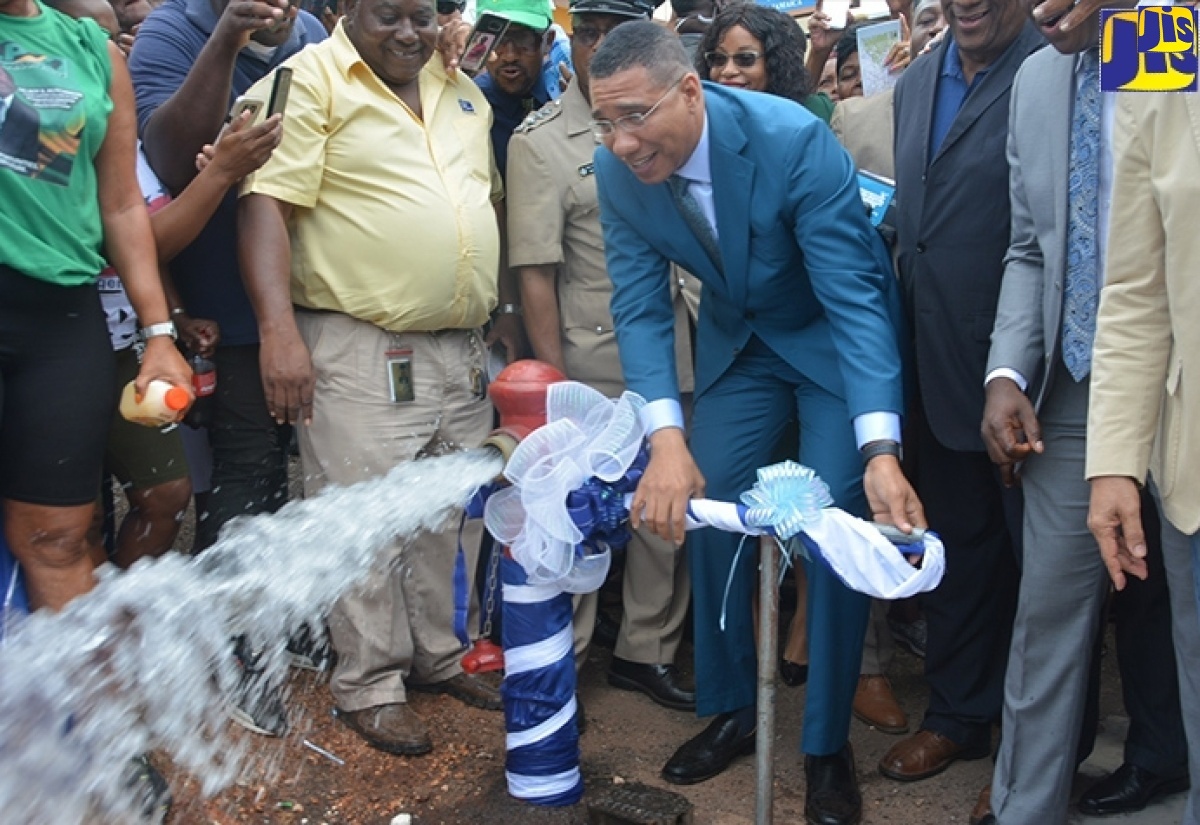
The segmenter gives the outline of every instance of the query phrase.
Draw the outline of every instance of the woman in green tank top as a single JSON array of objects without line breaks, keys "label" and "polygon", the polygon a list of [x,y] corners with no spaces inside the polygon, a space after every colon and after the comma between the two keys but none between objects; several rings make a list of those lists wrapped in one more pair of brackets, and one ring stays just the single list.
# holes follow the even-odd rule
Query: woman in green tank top
[{"label": "woman in green tank top", "polygon": [[174,346],[150,225],[135,174],[135,118],[132,86],[124,59],[93,20],[75,21],[32,0],[0,0],[0,502],[6,542],[23,569],[31,607],[57,609],[91,588],[93,564],[86,554],[84,538],[92,519],[105,440],[115,407],[113,362],[95,280],[108,261],[119,272],[148,339],[137,383],[142,391],[152,378],[190,387],[190,371]]}]

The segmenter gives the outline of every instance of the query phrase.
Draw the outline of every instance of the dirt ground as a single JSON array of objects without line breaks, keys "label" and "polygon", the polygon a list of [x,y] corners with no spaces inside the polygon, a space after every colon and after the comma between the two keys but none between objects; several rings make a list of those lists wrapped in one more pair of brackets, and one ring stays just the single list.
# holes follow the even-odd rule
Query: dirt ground
[{"label": "dirt ground", "polygon": [[[282,741],[255,737],[257,755],[245,779],[213,799],[201,800],[196,782],[181,776],[171,777],[176,799],[172,825],[232,825],[236,823],[269,823],[281,825],[389,825],[398,814],[408,813],[416,825],[473,825],[479,824],[563,825],[588,822],[588,804],[614,783],[640,783],[681,793],[693,806],[696,825],[744,825],[754,822],[754,758],[739,758],[727,772],[708,782],[680,789],[661,781],[658,771],[678,745],[704,726],[692,716],[662,708],[641,695],[609,688],[604,679],[610,652],[594,648],[584,671],[580,688],[589,724],[580,744],[587,791],[582,802],[566,809],[541,808],[514,800],[507,793],[504,778],[503,714],[470,708],[449,697],[417,694],[410,697],[413,708],[428,722],[435,745],[433,754],[417,758],[395,757],[371,749],[332,717],[326,677],[294,670],[289,703],[293,728]],[[956,764],[939,777],[906,785],[883,778],[874,766],[896,739],[854,721],[852,732],[867,825],[939,825],[965,822],[979,791],[990,778],[991,760]],[[775,823],[803,822],[804,796],[802,762],[797,750],[804,689],[779,685],[775,777]],[[890,675],[901,702],[915,724],[927,699],[919,659],[899,651]],[[1107,673],[1101,718],[1120,710],[1114,672]],[[326,751],[343,764],[310,749],[306,741]]]},{"label": "dirt ground", "polygon": [[[167,825],[231,825],[250,822],[277,825],[389,825],[401,814],[410,814],[413,825],[571,825],[588,822],[588,806],[615,784],[638,783],[682,794],[694,807],[695,825],[749,825],[754,822],[755,773],[753,756],[739,758],[725,773],[707,782],[683,788],[664,783],[658,772],[674,750],[706,725],[692,715],[664,709],[642,695],[611,688],[604,679],[611,653],[593,644],[579,687],[589,724],[580,744],[587,793],[579,804],[565,808],[541,808],[510,798],[505,785],[503,713],[470,708],[447,696],[412,694],[408,700],[430,727],[435,751],[423,757],[396,757],[371,749],[333,717],[326,675],[294,670],[289,687],[290,732],[282,740],[258,737],[232,725],[233,735],[251,737],[255,755],[239,782],[213,798],[202,798],[198,782],[160,762],[170,779],[176,802]],[[851,728],[866,825],[947,825],[966,822],[981,788],[991,779],[991,759],[956,764],[939,776],[918,783],[898,783],[882,777],[874,766],[897,739],[854,720]],[[798,746],[805,689],[779,683],[777,700],[774,822],[803,822],[804,790],[803,765]],[[928,698],[919,658],[899,649],[888,676],[914,730]],[[1106,657],[1100,718],[1122,713],[1118,679],[1111,657]],[[678,658],[685,671],[690,671],[691,650],[686,642]],[[190,547],[190,529],[185,529],[176,547]],[[784,628],[790,614],[780,615]]]}]

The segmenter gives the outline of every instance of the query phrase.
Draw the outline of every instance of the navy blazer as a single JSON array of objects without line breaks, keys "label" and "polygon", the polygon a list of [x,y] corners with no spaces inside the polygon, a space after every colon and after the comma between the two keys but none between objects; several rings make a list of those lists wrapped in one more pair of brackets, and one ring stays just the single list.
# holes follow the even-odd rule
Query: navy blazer
[{"label": "navy blazer", "polygon": [[714,199],[724,275],[717,270],[679,213],[666,184],[644,185],[604,146],[596,150],[596,171],[609,276],[613,283],[612,309],[626,385],[649,400],[678,397],[673,351],[674,325],[668,267],[673,260],[704,282],[697,335],[696,395],[704,393],[730,366],[753,333],[807,378],[847,402],[851,417],[872,411],[903,412],[903,396],[898,336],[903,312],[888,253],[867,218],[858,189],[855,167],[826,124],[798,104],[770,94],[729,89],[704,82]]},{"label": "navy blazer", "polygon": [[985,370],[1010,235],[1009,169],[1006,156],[1010,94],[1014,75],[1027,56],[1046,44],[1036,26],[1028,21],[1020,34],[969,94],[935,156],[929,157],[930,130],[937,84],[949,39],[911,64],[898,81],[894,94],[897,243],[900,279],[912,316],[921,400],[931,430],[946,448],[962,451],[984,451],[979,425],[983,415]]}]

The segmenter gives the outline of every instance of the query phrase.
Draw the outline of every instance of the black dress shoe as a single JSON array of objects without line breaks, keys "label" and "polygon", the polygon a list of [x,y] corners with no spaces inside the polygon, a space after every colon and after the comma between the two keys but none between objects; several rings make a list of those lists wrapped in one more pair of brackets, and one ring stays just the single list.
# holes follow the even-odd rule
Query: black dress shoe
[{"label": "black dress shoe", "polygon": [[613,656],[608,674],[608,684],[621,689],[642,692],[659,704],[670,709],[695,712],[695,691],[680,684],[678,671],[673,664],[644,664],[632,662]]},{"label": "black dress shoe", "polygon": [[779,664],[779,673],[782,681],[787,685],[793,687],[800,686],[806,684],[808,676],[808,665],[795,663],[789,660],[781,658]]},{"label": "black dress shoe", "polygon": [[805,756],[806,795],[805,810],[806,822],[810,825],[857,825],[861,821],[862,803],[857,781],[852,751],[847,743],[840,752],[826,756]]},{"label": "black dress shoe", "polygon": [[704,731],[681,746],[662,769],[662,777],[671,784],[686,785],[699,783],[722,773],[737,756],[753,752],[755,745],[755,729],[751,726],[748,731],[742,731],[742,726],[734,714],[719,714]]},{"label": "black dress shoe", "polygon": [[1100,816],[1140,811],[1156,798],[1184,791],[1190,787],[1189,777],[1185,774],[1172,777],[1163,777],[1132,764],[1125,763],[1107,777],[1099,781],[1082,795],[1078,803],[1079,810],[1086,815]]},{"label": "black dress shoe", "polygon": [[595,624],[592,639],[593,644],[608,650],[615,649],[620,629],[620,623],[601,610],[597,610]]}]

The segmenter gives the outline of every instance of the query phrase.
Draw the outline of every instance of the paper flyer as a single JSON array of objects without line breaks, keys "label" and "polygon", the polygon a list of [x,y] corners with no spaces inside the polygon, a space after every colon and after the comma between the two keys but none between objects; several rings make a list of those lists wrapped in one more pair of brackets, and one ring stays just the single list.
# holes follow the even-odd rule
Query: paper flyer
[{"label": "paper flyer", "polygon": [[857,30],[858,49],[864,96],[868,97],[891,88],[895,85],[899,75],[891,73],[883,64],[890,50],[901,38],[900,20],[889,20],[880,23],[862,27]]}]

